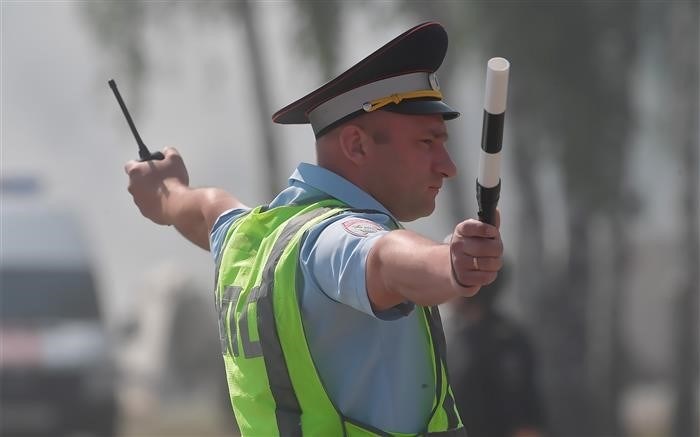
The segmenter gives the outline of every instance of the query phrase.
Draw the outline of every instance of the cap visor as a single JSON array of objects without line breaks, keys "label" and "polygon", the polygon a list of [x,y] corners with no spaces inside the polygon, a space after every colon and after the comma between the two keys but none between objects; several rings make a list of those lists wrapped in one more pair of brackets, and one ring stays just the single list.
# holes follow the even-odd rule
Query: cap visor
[{"label": "cap visor", "polygon": [[460,113],[441,101],[437,100],[414,100],[410,101],[405,101],[398,104],[393,104],[385,106],[381,110],[411,115],[419,115],[438,114],[442,115],[445,120],[450,120],[459,117]]}]

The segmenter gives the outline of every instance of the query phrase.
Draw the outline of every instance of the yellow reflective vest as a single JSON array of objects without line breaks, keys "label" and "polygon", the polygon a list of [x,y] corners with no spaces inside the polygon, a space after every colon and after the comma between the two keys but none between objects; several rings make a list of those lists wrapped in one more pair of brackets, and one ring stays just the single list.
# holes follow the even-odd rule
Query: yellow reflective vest
[{"label": "yellow reflective vest", "polygon": [[[236,220],[228,230],[217,268],[216,295],[220,334],[231,401],[238,425],[243,436],[401,436],[408,435],[378,429],[343,415],[330,399],[316,370],[305,337],[296,285],[298,257],[302,236],[313,226],[350,208],[335,200],[325,200],[307,205],[290,205],[273,208],[257,207]],[[432,413],[422,435],[465,435],[447,379],[444,336],[436,307],[416,307],[421,309],[434,358],[433,363],[436,390]]]}]

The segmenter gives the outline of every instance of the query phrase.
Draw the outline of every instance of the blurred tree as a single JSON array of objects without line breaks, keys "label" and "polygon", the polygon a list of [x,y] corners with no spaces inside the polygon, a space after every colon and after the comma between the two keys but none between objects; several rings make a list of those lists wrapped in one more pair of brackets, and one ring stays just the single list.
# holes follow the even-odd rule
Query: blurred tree
[{"label": "blurred tree", "polygon": [[671,2],[662,24],[669,32],[664,51],[667,55],[670,72],[669,115],[668,135],[671,145],[675,146],[683,182],[680,194],[681,257],[683,261],[682,280],[676,302],[674,320],[678,321],[674,335],[676,356],[674,357],[675,415],[673,422],[672,436],[700,436],[698,412],[700,408],[698,404],[699,364],[698,313],[700,305],[700,284],[698,268],[700,264],[698,218],[698,204],[700,196],[700,182],[698,173],[699,153],[698,123],[699,115],[699,29],[700,12],[698,2]]},{"label": "blurred tree", "polygon": [[243,24],[248,60],[252,73],[253,90],[256,104],[252,105],[257,112],[258,125],[262,139],[263,157],[267,169],[264,173],[267,198],[272,199],[282,187],[282,172],[280,166],[277,142],[270,125],[272,110],[267,85],[267,68],[262,57],[262,46],[260,42],[254,8],[249,0],[236,1],[192,2],[158,2],[154,3],[134,1],[118,2],[114,1],[98,2],[86,2],[83,6],[87,21],[101,43],[123,60],[135,88],[142,86],[146,70],[150,67],[146,61],[148,54],[148,46],[145,41],[144,32],[149,24],[166,23],[176,17],[175,13],[184,8],[191,12],[191,17],[198,18],[208,23],[217,22],[219,17],[229,18],[228,24],[235,28],[239,23]]},{"label": "blurred tree", "polygon": [[303,51],[302,56],[313,54],[312,58],[318,62],[324,80],[329,80],[337,74],[338,60],[338,50],[342,28],[341,23],[341,17],[344,10],[342,1],[325,1],[295,0],[295,5],[298,11],[297,30],[296,29],[298,45]]},{"label": "blurred tree", "polygon": [[[146,9],[144,4],[140,2],[88,2],[83,9],[84,15],[94,33],[99,44],[103,45],[106,49],[114,53],[117,58],[116,65],[123,65],[129,81],[137,88],[142,84],[145,76],[146,65],[144,49],[144,26],[146,18]],[[135,93],[133,97],[129,99],[129,104],[135,107],[140,107],[142,103],[140,93]]]},{"label": "blurred tree", "polygon": [[248,54],[250,58],[253,75],[253,83],[257,104],[258,119],[260,130],[263,135],[264,157],[267,164],[267,172],[263,172],[267,177],[267,198],[272,199],[283,187],[279,179],[284,173],[280,167],[278,155],[278,146],[270,125],[270,118],[273,112],[266,83],[268,78],[267,69],[262,57],[263,49],[258,36],[259,28],[255,19],[254,9],[249,0],[239,0],[235,2],[210,2],[210,4],[219,6],[227,12],[234,24],[240,19],[244,24]]},{"label": "blurred tree", "polygon": [[[629,239],[626,228],[634,204],[622,200],[636,197],[625,181],[627,160],[630,148],[629,134],[632,126],[631,74],[636,62],[637,4],[633,2],[472,2],[469,13],[477,16],[475,33],[471,35],[485,52],[499,54],[511,60],[513,66],[508,119],[516,132],[511,149],[514,155],[516,182],[522,193],[518,258],[524,278],[519,287],[528,305],[529,320],[540,346],[549,421],[553,434],[572,436],[620,435],[618,401],[624,382],[625,352],[621,338],[622,296],[628,263]],[[566,209],[568,252],[562,265],[543,249],[549,236],[541,226],[557,218],[544,216],[551,201],[543,199],[537,177],[545,155],[558,167]],[[608,301],[606,306],[595,308],[597,318],[589,314],[594,284],[593,248],[594,226],[601,221],[610,229],[613,273],[603,284]],[[607,323],[608,343],[591,348],[593,324]],[[607,310],[607,317],[598,316]],[[595,349],[600,356],[592,356]]]}]

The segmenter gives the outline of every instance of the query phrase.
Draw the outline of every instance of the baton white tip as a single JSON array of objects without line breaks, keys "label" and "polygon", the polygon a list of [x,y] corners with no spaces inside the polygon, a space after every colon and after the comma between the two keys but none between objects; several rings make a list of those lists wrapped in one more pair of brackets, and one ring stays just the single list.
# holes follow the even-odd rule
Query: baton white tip
[{"label": "baton white tip", "polygon": [[509,61],[504,58],[500,57],[494,57],[489,60],[487,64],[487,69],[494,71],[505,71],[509,70],[510,66]]},{"label": "baton white tip", "polygon": [[507,60],[501,57],[494,57],[487,62],[486,81],[486,88],[484,104],[484,109],[491,114],[500,114],[506,111],[507,90],[510,64]]}]

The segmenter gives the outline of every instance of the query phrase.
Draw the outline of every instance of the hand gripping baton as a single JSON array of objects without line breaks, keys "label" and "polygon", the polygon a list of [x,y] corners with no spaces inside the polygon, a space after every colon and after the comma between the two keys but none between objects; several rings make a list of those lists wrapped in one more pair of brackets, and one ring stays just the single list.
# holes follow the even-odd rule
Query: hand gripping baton
[{"label": "hand gripping baton", "polygon": [[510,64],[505,58],[496,57],[488,60],[487,67],[484,106],[484,113],[478,176],[476,183],[477,200],[479,209],[478,214],[480,221],[494,225],[495,213],[500,194],[500,154],[502,146],[504,119],[506,107],[508,81]]}]

